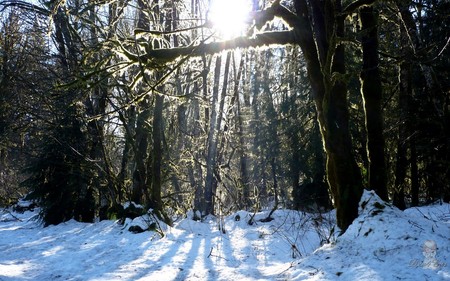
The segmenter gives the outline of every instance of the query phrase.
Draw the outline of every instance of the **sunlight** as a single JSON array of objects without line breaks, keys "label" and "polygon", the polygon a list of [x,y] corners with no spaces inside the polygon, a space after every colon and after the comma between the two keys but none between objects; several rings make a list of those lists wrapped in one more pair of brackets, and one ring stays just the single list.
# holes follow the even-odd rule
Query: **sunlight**
[{"label": "sunlight", "polygon": [[7,261],[3,263],[0,263],[0,276],[0,280],[4,280],[1,277],[5,277],[13,279],[16,278],[16,280],[19,279],[27,279],[24,277],[27,272],[31,272],[33,268],[33,266],[29,261],[21,260],[13,260],[11,261]]},{"label": "sunlight", "polygon": [[242,35],[245,31],[248,25],[248,18],[251,11],[251,1],[247,0],[211,0],[211,4],[209,14],[209,18],[213,25],[213,27],[221,38],[225,39],[229,39],[238,36]]},{"label": "sunlight", "polygon": [[64,248],[61,246],[54,246],[56,247],[52,247],[52,248],[42,252],[42,255],[45,257],[53,256],[57,254],[57,253],[62,251]]}]

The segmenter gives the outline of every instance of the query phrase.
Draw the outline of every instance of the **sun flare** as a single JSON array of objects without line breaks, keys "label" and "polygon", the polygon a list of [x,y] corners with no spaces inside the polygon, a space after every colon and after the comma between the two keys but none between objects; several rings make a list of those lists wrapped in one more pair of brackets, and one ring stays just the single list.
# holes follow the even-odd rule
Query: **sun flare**
[{"label": "sun flare", "polygon": [[220,37],[224,39],[227,39],[242,35],[246,29],[248,25],[248,20],[251,10],[251,2],[248,0],[212,0],[209,13],[209,19],[211,20],[213,27]]}]

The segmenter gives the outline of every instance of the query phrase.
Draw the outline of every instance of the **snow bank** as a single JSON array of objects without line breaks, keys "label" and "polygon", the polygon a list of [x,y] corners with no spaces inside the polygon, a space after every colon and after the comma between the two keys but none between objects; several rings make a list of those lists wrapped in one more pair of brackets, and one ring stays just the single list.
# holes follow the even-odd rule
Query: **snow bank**
[{"label": "snow bank", "polygon": [[[294,280],[441,280],[450,279],[450,268],[448,262],[450,258],[450,226],[448,218],[450,211],[450,205],[446,204],[439,208],[433,207],[416,208],[403,212],[391,205],[384,202],[372,191],[364,191],[359,206],[359,216],[352,224],[343,235],[338,238],[336,243],[323,246],[310,256],[300,261],[293,272]],[[424,263],[423,244],[430,240],[435,242],[438,246],[436,253],[437,266],[433,268]],[[440,215],[436,215],[437,208]],[[425,212],[429,216],[422,216]]]}]

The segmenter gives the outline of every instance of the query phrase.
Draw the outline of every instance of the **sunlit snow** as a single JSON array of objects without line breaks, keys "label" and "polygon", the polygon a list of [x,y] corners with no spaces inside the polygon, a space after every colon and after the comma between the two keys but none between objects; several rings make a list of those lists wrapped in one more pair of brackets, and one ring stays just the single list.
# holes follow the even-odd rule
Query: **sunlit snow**
[{"label": "sunlit snow", "polygon": [[[10,209],[0,210],[0,281],[25,280],[179,280],[237,280],[241,281],[262,280],[450,280],[450,204],[407,209],[403,212],[383,202],[373,193],[365,192],[360,204],[360,215],[343,235],[330,234],[334,223],[334,212],[319,215],[278,209],[273,215],[274,221],[266,223],[258,221],[267,216],[268,212],[256,213],[254,225],[247,225],[252,213],[241,211],[224,218],[225,233],[219,230],[218,221],[212,217],[200,222],[186,218],[177,222],[173,228],[163,226],[164,238],[154,231],[134,234],[126,229],[138,220],[127,220],[124,226],[114,221],[104,221],[92,224],[80,223],[73,220],[56,226],[42,227],[35,219],[36,212],[15,213]],[[425,253],[434,261],[434,268],[424,265]],[[432,241],[437,244],[437,249],[424,247],[425,241]],[[321,240],[331,242],[321,246]],[[235,220],[238,213],[241,220]]]}]

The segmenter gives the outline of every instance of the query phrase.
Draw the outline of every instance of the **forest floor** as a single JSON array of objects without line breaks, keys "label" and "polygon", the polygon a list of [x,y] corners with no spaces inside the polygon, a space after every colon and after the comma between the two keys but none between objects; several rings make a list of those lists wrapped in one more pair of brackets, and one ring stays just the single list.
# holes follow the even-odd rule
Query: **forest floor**
[{"label": "forest floor", "polygon": [[[276,210],[270,223],[258,221],[268,216],[266,211],[255,214],[253,226],[247,223],[253,214],[241,211],[222,219],[212,218],[200,222],[187,218],[179,219],[173,227],[160,225],[162,232],[149,231],[137,234],[128,231],[129,226],[146,224],[146,219],[141,217],[121,225],[114,221],[104,221],[90,224],[71,221],[55,226],[44,227],[36,220],[37,212],[16,213],[9,209],[0,210],[0,281],[23,280],[89,280],[93,281],[130,280],[224,280],[228,281],[273,280],[450,280],[450,204],[434,205],[401,211],[383,202],[374,193],[365,191],[360,203],[360,215],[343,235],[333,232],[335,219],[334,212],[319,215],[287,210]],[[423,247],[426,240],[431,247]],[[438,247],[433,249],[433,241]]]}]

